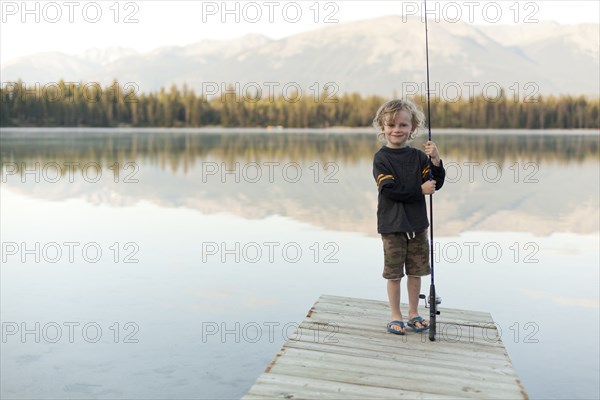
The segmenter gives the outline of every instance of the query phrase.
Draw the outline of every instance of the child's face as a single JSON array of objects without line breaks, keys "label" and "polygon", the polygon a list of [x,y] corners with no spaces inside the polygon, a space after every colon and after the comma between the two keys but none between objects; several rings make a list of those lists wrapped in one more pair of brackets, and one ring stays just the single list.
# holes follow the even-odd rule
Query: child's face
[{"label": "child's face", "polygon": [[412,114],[405,110],[401,110],[396,113],[394,121],[390,119],[384,122],[383,133],[387,143],[387,147],[394,148],[400,148],[405,147],[412,131]]}]

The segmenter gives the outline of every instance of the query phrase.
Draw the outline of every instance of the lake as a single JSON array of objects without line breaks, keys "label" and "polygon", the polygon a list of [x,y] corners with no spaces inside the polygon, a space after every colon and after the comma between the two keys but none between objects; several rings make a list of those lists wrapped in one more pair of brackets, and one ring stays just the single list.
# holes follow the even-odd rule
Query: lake
[{"label": "lake", "polygon": [[[372,174],[372,156],[381,145],[372,130],[317,130],[303,131],[156,129],[4,129],[0,130],[2,243],[1,292],[1,397],[17,399],[141,398],[236,399],[245,394],[321,293],[387,301],[382,271],[382,242],[376,231],[377,190]],[[446,184],[434,197],[436,287],[445,307],[491,312],[522,383],[532,399],[599,398],[599,152],[598,131],[500,131],[433,132],[447,170]],[[425,142],[420,136],[412,146]]]}]

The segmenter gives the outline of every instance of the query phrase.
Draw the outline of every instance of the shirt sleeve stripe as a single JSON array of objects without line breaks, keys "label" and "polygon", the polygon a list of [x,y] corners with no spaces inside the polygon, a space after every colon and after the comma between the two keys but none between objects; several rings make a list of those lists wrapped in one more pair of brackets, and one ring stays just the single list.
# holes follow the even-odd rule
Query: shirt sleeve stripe
[{"label": "shirt sleeve stripe", "polygon": [[388,179],[393,181],[394,179],[393,175],[389,175],[379,174],[377,178],[377,186],[380,187],[383,181]]},{"label": "shirt sleeve stripe", "polygon": [[422,177],[424,178],[428,177],[429,171],[430,173],[430,168],[428,164],[423,170],[422,173]]}]

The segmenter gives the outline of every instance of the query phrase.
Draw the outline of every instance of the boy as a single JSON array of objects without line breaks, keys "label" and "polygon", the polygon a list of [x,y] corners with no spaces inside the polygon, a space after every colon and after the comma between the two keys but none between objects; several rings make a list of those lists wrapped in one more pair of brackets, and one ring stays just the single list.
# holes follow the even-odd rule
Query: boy
[{"label": "boy", "polygon": [[378,231],[382,236],[384,251],[384,267],[383,276],[387,281],[387,293],[392,312],[392,320],[387,326],[388,332],[401,335],[405,335],[405,328],[400,308],[400,280],[406,273],[409,305],[408,326],[415,331],[420,332],[429,329],[429,323],[418,315],[417,309],[421,285],[421,276],[430,275],[428,232],[428,223],[425,195],[433,194],[442,187],[446,175],[436,145],[430,141],[423,145],[425,152],[407,146],[408,141],[414,139],[418,128],[423,126],[424,114],[413,102],[401,100],[392,100],[382,105],[377,112],[372,125],[379,131],[378,136],[388,142],[374,155],[373,172],[379,190],[377,211]]}]

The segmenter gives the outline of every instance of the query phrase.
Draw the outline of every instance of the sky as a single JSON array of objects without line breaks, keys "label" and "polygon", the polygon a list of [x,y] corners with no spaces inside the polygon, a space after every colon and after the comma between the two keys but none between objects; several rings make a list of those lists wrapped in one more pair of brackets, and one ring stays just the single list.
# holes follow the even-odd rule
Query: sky
[{"label": "sky", "polygon": [[[325,26],[358,20],[391,15],[421,16],[424,9],[422,1],[320,1],[312,0],[290,1],[119,1],[1,1],[0,3],[0,63],[5,64],[17,58],[44,51],[59,51],[69,54],[79,54],[90,48],[124,47],[143,52],[163,46],[184,45],[207,39],[229,39],[253,33],[276,39]],[[552,20],[563,24],[586,23],[600,23],[600,3],[596,0],[562,1],[469,1],[440,1],[428,0],[427,5],[429,23],[463,21],[476,24],[529,24]]]}]

